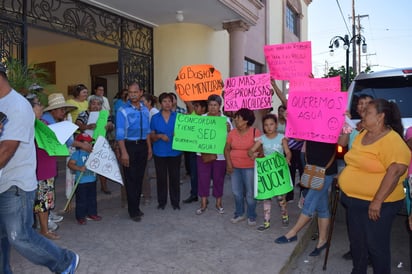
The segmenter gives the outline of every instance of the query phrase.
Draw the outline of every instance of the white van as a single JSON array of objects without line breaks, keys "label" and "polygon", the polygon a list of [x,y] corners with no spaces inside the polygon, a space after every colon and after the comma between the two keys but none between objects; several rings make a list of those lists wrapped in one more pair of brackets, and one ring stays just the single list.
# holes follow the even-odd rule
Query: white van
[{"label": "white van", "polygon": [[369,73],[362,73],[355,77],[348,90],[348,98],[349,108],[353,120],[358,121],[360,118],[356,110],[357,101],[360,95],[369,95],[373,98],[382,98],[397,104],[400,110],[402,118],[402,122],[405,130],[412,125],[412,67],[408,68],[394,69]]}]

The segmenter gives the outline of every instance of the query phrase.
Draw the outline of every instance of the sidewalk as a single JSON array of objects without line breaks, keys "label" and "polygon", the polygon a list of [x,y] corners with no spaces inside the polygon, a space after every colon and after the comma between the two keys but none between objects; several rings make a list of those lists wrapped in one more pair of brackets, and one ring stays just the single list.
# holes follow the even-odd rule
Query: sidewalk
[{"label": "sidewalk", "polygon": [[[310,240],[314,226],[309,226],[299,234],[299,241],[284,245],[278,245],[273,242],[275,238],[284,234],[289,229],[282,227],[278,206],[273,202],[271,228],[261,233],[256,230],[257,226],[249,226],[245,221],[234,225],[230,222],[234,209],[234,202],[231,193],[230,179],[226,175],[223,202],[226,214],[219,214],[214,208],[214,197],[209,197],[209,208],[203,215],[197,216],[194,211],[199,207],[199,203],[185,204],[181,203],[181,211],[173,210],[169,203],[164,210],[157,210],[155,179],[151,179],[153,201],[150,205],[140,207],[145,214],[139,223],[131,221],[125,208],[121,208],[120,195],[120,184],[109,183],[111,195],[102,194],[98,185],[98,212],[104,219],[100,222],[89,221],[86,226],[79,226],[74,217],[74,212],[64,214],[65,218],[57,232],[62,238],[55,243],[73,250],[80,255],[80,263],[77,273],[97,273],[101,274],[126,273],[327,273],[349,273],[350,263],[340,258],[349,245],[344,240],[345,234],[343,221],[337,222],[334,235],[327,271],[321,272],[324,254],[309,263],[296,264],[314,248],[315,243]],[[13,250],[11,262],[14,273],[48,273],[47,269],[30,263]],[[64,172],[59,175],[56,185],[58,200],[56,210],[62,210],[65,202],[63,176]],[[294,224],[300,211],[296,202],[288,204],[290,219],[290,228]],[[190,193],[190,180],[186,177],[181,180],[181,200],[185,199]],[[258,224],[262,223],[263,203],[259,202],[257,208]],[[408,263],[405,258],[403,271]],[[335,253],[335,247],[339,247],[339,251]],[[402,249],[405,254],[407,249]],[[309,265],[313,266],[310,270]]]}]

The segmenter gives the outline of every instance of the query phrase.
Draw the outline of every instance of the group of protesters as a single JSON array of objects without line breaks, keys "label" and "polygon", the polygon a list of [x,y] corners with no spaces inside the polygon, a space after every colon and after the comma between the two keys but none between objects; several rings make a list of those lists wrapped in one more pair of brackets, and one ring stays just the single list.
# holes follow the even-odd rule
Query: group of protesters
[{"label": "group of protesters", "polygon": [[[177,115],[221,116],[225,119],[226,143],[224,149],[220,154],[198,151],[185,152],[187,167],[190,171],[191,191],[184,203],[201,202],[194,214],[201,215],[208,209],[211,184],[217,214],[225,214],[223,199],[225,175],[230,175],[235,208],[230,222],[234,224],[247,220],[248,225],[253,226],[257,224],[256,200],[254,190],[255,159],[279,153],[290,167],[292,191],[264,199],[263,204],[263,223],[256,229],[263,232],[270,227],[272,198],[278,203],[280,210],[279,219],[283,226],[288,226],[290,221],[287,208],[288,202],[293,201],[296,169],[301,176],[305,164],[324,167],[326,173],[323,189],[301,189],[299,201],[302,211],[292,228],[282,236],[274,240],[276,244],[287,244],[297,240],[299,231],[317,215],[319,235],[317,244],[309,256],[319,256],[329,245],[327,235],[330,223],[329,191],[338,172],[335,157],[336,143],[325,143],[317,141],[288,138],[284,135],[287,122],[286,109],[288,103],[274,83],[273,88],[282,101],[276,116],[265,109],[255,116],[256,111],[242,107],[231,115],[225,115],[222,108],[224,98],[218,95],[210,95],[207,100],[186,102],[187,110],[177,107],[177,94],[165,92],[158,95],[160,110],[156,110],[154,97],[145,93],[136,81],[120,92],[112,115],[108,116],[104,127],[108,134],[113,133],[118,160],[122,170],[128,214],[132,221],[140,222],[144,214],[141,209],[141,197],[149,198],[152,193],[143,191],[148,162],[153,158],[156,172],[157,209],[164,210],[167,205],[168,195],[173,210],[180,210],[180,171],[182,152],[173,148],[173,140]],[[47,125],[70,119],[78,126],[78,131],[65,142],[69,149],[67,161],[66,185],[78,188],[69,192],[76,193],[76,219],[79,225],[103,219],[97,214],[96,182],[99,178],[102,193],[111,194],[106,177],[93,173],[85,167],[86,160],[93,149],[93,133],[97,125],[89,122],[91,112],[111,111],[102,86],[97,85],[89,98],[86,85],[76,85],[73,90],[73,99],[66,101],[63,94],[56,93],[49,95],[47,108],[43,108],[38,97],[32,92],[24,98],[9,86],[5,67],[0,65],[0,108],[8,117],[1,123],[0,148],[0,224],[2,251],[0,255],[4,274],[12,272],[8,261],[11,245],[32,262],[47,266],[51,271],[61,273],[73,273],[79,262],[79,256],[72,251],[61,248],[48,239],[54,240],[60,238],[49,226],[49,211],[54,208],[54,179],[57,174],[56,156],[51,156],[35,142],[35,121]],[[402,186],[411,158],[410,151],[403,139],[403,131],[399,110],[395,104],[382,99],[373,99],[358,110],[362,118],[359,128],[343,132],[339,142],[350,142],[350,149],[345,159],[347,165],[338,179],[342,192],[342,201],[347,210],[350,253],[353,260],[354,273],[365,273],[369,257],[376,273],[389,273],[390,263],[390,228],[394,218],[402,203],[404,195]],[[33,230],[33,210],[37,213],[40,225],[40,234]],[[371,183],[359,187],[359,181]],[[256,121],[256,116],[262,116],[260,121]],[[40,130],[41,124],[36,129]]]}]

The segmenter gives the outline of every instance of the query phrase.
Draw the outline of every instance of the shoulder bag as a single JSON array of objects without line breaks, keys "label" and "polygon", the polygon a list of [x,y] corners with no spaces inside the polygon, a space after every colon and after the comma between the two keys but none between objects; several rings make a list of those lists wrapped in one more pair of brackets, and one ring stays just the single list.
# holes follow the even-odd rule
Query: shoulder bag
[{"label": "shoulder bag", "polygon": [[302,187],[316,190],[320,190],[323,188],[325,179],[325,173],[327,169],[331,166],[333,162],[335,157],[335,152],[332,157],[325,167],[322,167],[314,165],[306,164],[304,170],[304,171],[301,177],[300,184]]}]

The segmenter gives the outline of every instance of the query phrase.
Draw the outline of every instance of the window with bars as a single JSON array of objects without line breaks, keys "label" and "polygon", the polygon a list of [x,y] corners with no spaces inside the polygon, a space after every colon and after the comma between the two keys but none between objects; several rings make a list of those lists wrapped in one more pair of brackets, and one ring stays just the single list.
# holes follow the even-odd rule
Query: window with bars
[{"label": "window with bars", "polygon": [[292,8],[288,5],[287,4],[286,11],[286,28],[291,32],[297,36],[299,37],[299,30],[298,26],[299,20],[299,16],[297,12]]}]

